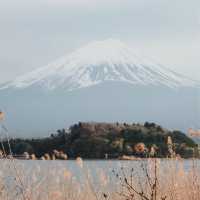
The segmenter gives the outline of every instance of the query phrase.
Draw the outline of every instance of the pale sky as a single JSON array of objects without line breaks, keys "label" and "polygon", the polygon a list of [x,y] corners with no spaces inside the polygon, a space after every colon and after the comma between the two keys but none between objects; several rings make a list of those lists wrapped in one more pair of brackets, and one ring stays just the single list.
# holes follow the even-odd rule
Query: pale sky
[{"label": "pale sky", "polygon": [[194,79],[200,80],[200,0],[0,0],[0,83],[7,81],[32,70],[47,64],[68,53],[90,42],[97,40],[104,40],[109,38],[118,39],[132,47],[136,54],[149,57],[178,72],[186,75]]}]

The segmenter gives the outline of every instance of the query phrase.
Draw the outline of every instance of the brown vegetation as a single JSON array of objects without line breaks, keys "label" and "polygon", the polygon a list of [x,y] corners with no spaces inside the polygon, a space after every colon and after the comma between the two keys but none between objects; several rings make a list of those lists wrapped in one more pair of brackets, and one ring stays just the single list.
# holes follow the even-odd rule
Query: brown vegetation
[{"label": "brown vegetation", "polygon": [[[188,165],[185,169],[184,160],[171,159],[161,160],[152,158],[147,160],[123,162],[122,167],[118,167],[114,169],[107,174],[108,170],[98,169],[98,174],[94,176],[83,160],[79,157],[76,162],[81,174],[75,174],[76,171],[71,171],[65,167],[68,164],[58,166],[60,164],[49,166],[42,168],[38,163],[31,171],[23,166],[20,161],[12,160],[1,160],[0,179],[0,200],[104,200],[108,199],[113,200],[189,200],[199,200],[200,194],[200,171],[197,160],[188,161],[190,165]],[[107,166],[109,167],[109,162],[107,162]]]}]

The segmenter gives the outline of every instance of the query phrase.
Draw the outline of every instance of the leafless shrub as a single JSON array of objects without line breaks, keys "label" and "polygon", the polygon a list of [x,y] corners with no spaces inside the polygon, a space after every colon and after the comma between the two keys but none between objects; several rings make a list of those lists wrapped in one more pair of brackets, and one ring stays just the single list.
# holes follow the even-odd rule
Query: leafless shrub
[{"label": "leafless shrub", "polygon": [[[200,200],[200,172],[198,164],[199,160],[185,160],[168,159],[162,160],[153,158],[151,159],[143,159],[139,161],[112,161],[117,165],[112,171],[113,164],[109,166],[110,161],[106,161],[104,164],[104,169],[94,162],[96,174],[92,171],[87,162],[84,162],[80,157],[72,164],[78,169],[74,170],[68,169],[68,161],[63,162],[51,161],[15,161],[13,166],[13,160],[0,160],[0,200],[120,200],[191,200]],[[30,162],[30,165],[25,164],[25,162]]]}]

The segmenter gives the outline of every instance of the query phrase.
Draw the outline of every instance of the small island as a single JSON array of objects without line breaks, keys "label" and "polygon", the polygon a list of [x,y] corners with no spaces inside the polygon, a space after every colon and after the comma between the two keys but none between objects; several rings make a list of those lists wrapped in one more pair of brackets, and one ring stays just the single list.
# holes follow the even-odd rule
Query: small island
[{"label": "small island", "polygon": [[[198,145],[184,133],[178,130],[170,131],[154,123],[145,122],[144,124],[134,123],[130,124],[124,123],[108,123],[86,122],[80,122],[73,125],[68,129],[57,130],[57,133],[45,138],[36,138],[26,139],[18,138],[10,140],[10,145],[14,156],[22,155],[26,158],[35,159],[73,159],[79,157],[87,159],[116,159],[133,160],[136,158],[159,157],[157,158],[176,157],[181,157],[186,158],[195,157],[199,157]],[[9,149],[6,139],[3,144],[8,155]]]}]

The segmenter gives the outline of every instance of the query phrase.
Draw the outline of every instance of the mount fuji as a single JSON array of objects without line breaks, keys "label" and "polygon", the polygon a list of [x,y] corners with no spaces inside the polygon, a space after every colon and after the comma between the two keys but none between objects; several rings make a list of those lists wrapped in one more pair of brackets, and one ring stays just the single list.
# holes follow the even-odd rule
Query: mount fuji
[{"label": "mount fuji", "polygon": [[187,86],[194,86],[199,84],[162,66],[154,63],[148,60],[142,59],[135,55],[132,50],[120,41],[110,39],[102,42],[94,42],[55,62],[18,78],[2,87],[1,89],[10,88],[23,89],[37,86],[48,90],[63,89],[67,91],[70,91],[100,84],[106,81],[117,81],[129,83],[135,85],[150,85],[154,86],[159,85],[166,86],[172,88]]},{"label": "mount fuji", "polygon": [[104,41],[94,42],[83,47],[53,63],[35,70],[0,86],[0,104],[2,108],[7,114],[6,123],[9,125],[12,135],[25,136],[41,136],[49,134],[59,128],[65,127],[78,121],[107,121],[111,122],[115,121],[138,122],[153,121],[169,128],[185,130],[193,126],[197,125],[199,118],[198,104],[200,83],[188,78],[152,61],[139,57],[126,45],[120,41],[110,39]]}]

